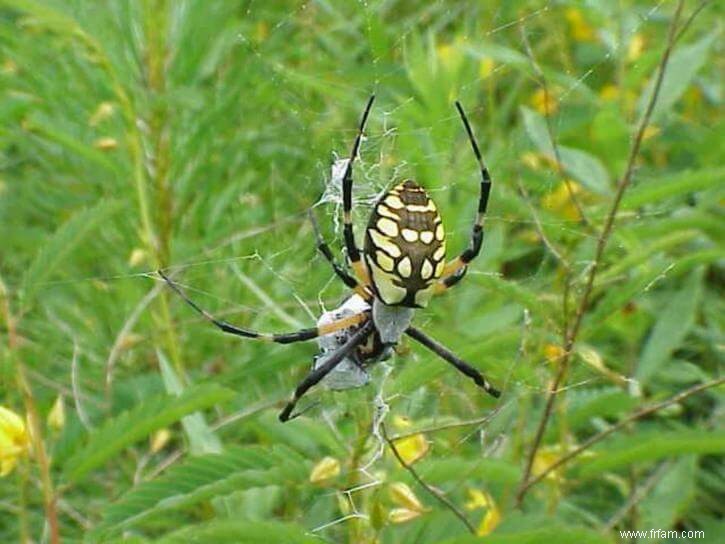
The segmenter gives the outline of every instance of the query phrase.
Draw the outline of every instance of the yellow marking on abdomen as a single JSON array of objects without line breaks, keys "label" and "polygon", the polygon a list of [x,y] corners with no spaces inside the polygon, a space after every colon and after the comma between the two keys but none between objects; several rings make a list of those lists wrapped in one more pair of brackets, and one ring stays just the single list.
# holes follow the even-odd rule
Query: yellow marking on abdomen
[{"label": "yellow marking on abdomen", "polygon": [[418,240],[418,232],[414,230],[406,228],[403,228],[401,232],[402,236],[406,241],[410,242],[414,242]]},{"label": "yellow marking on abdomen", "polygon": [[377,228],[384,234],[390,237],[394,237],[398,236],[398,227],[397,223],[392,220],[388,218],[383,218],[378,219],[376,224]]},{"label": "yellow marking on abdomen", "polygon": [[395,259],[401,255],[401,250],[393,241],[379,233],[379,232],[373,229],[368,229],[368,233],[373,243],[377,248],[382,250]]}]

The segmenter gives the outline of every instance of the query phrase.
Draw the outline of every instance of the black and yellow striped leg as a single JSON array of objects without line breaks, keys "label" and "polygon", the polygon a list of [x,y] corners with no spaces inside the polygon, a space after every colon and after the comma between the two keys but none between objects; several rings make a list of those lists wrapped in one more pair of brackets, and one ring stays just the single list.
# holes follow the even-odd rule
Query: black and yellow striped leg
[{"label": "black and yellow striped leg", "polygon": [[344,284],[366,300],[370,301],[372,297],[371,293],[352,276],[337,263],[329,247],[323,238],[313,212],[310,210],[309,215],[315,235],[317,248],[320,252],[331,265],[336,275],[342,280]]},{"label": "black and yellow striped leg", "polygon": [[483,376],[479,371],[458,357],[445,347],[419,330],[413,327],[409,327],[406,331],[406,334],[426,347],[454,366],[460,372],[471,378],[475,383],[493,397],[498,398],[501,393],[487,380]]},{"label": "black and yellow striped leg", "polygon": [[263,333],[239,327],[217,319],[199,306],[184,293],[179,286],[166,276],[163,271],[159,270],[159,274],[166,282],[181,298],[202,316],[224,332],[242,337],[277,343],[286,344],[310,340],[343,329],[355,326],[369,319],[369,312],[357,314],[316,327],[304,329],[290,333],[272,334]]},{"label": "black and yellow striped leg", "polygon": [[442,276],[444,281],[448,276],[457,275],[461,269],[465,268],[469,263],[479,255],[482,246],[484,234],[483,224],[492,184],[488,170],[485,165],[478,145],[469,122],[460,103],[456,101],[456,107],[461,117],[475,156],[480,168],[481,176],[480,192],[476,219],[472,230],[470,243],[468,248],[457,258],[446,264]]},{"label": "black and yellow striped leg", "polygon": [[373,329],[373,321],[369,321],[359,329],[341,346],[334,352],[324,364],[314,370],[299,384],[294,393],[293,399],[288,403],[279,415],[279,420],[285,422],[295,418],[298,415],[291,415],[299,399],[310,389],[318,383],[338,365],[343,361],[345,357],[359,345],[365,341]]},{"label": "black and yellow striped leg", "polygon": [[364,111],[348,162],[343,177],[342,185],[343,191],[343,231],[346,249],[352,267],[360,283],[367,286],[370,282],[367,270],[361,258],[360,252],[355,241],[352,222],[352,186],[353,182],[352,169],[354,161],[358,154],[361,141],[365,125],[376,95],[371,95]]}]

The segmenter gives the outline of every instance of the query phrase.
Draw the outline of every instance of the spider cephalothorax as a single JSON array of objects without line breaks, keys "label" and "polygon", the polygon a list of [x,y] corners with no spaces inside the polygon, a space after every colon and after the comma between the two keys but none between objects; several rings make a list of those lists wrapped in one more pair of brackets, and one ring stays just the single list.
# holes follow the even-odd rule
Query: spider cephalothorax
[{"label": "spider cephalothorax", "polygon": [[446,244],[444,227],[436,206],[422,187],[412,180],[406,180],[388,191],[376,204],[372,212],[366,230],[364,250],[366,264],[371,277],[371,285],[381,301],[388,305],[399,305],[409,307],[425,307],[430,299],[434,285],[441,278],[445,265]]},{"label": "spider cephalothorax", "polygon": [[469,123],[460,104],[456,104],[481,172],[480,192],[476,218],[472,229],[469,247],[453,260],[445,262],[446,240],[444,228],[436,206],[422,187],[412,180],[406,180],[389,190],[375,205],[366,228],[362,256],[355,239],[352,221],[352,205],[353,163],[358,153],[365,125],[374,100],[374,95],[367,103],[342,180],[343,198],[344,241],[353,275],[337,263],[313,220],[318,249],[329,262],[337,276],[353,291],[353,295],[337,310],[325,314],[314,327],[284,334],[266,334],[238,327],[215,318],[186,296],[182,290],[161,271],[159,273],[172,289],[205,318],[226,333],[285,344],[317,338],[321,350],[311,371],[296,389],[293,398],[279,415],[280,421],[290,420],[298,399],[337,367],[356,365],[364,372],[355,376],[353,382],[361,386],[368,381],[363,366],[388,357],[404,333],[437,354],[496,398],[500,394],[477,370],[430,337],[411,325],[414,309],[426,306],[433,295],[440,294],[457,284],[464,277],[469,263],[479,254],[483,239],[483,222],[491,186],[491,181]]}]

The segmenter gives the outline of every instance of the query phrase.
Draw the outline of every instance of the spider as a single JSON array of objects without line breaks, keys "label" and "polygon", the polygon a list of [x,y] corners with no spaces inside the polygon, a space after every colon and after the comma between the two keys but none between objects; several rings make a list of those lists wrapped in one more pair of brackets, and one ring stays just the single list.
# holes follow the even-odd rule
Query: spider
[{"label": "spider", "polygon": [[442,220],[433,201],[419,184],[409,179],[399,183],[382,196],[374,206],[365,231],[364,248],[360,251],[355,240],[352,221],[353,164],[358,153],[367,120],[375,98],[373,94],[367,102],[342,179],[344,244],[353,274],[337,263],[312,216],[317,247],[337,275],[353,293],[330,319],[330,311],[313,327],[289,333],[269,334],[242,328],[217,319],[190,299],[180,287],[159,270],[159,274],[186,303],[223,332],[243,337],[284,344],[317,339],[322,349],[312,370],[296,389],[292,398],[279,415],[280,421],[285,422],[299,415],[292,413],[299,399],[343,362],[352,362],[363,371],[365,365],[388,358],[404,334],[423,345],[470,378],[481,388],[494,397],[499,397],[500,393],[479,371],[438,342],[411,325],[414,309],[426,307],[432,296],[444,293],[463,279],[470,263],[480,252],[483,240],[483,223],[491,187],[491,180],[469,122],[460,103],[456,101],[455,105],[461,118],[481,173],[480,192],[476,218],[472,228],[469,247],[453,260],[445,261],[446,239]]}]

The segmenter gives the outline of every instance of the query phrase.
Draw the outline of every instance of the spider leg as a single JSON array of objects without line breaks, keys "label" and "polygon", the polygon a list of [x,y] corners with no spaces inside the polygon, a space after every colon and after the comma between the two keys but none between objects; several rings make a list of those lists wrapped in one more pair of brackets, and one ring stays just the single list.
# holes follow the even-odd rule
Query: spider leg
[{"label": "spider leg", "polygon": [[421,331],[413,327],[410,327],[406,330],[406,334],[426,347],[435,353],[455,367],[460,372],[471,378],[475,383],[493,397],[498,398],[501,393],[476,369],[458,357],[447,348]]},{"label": "spider leg", "polygon": [[343,361],[348,354],[366,339],[373,329],[373,325],[372,321],[368,321],[359,329],[340,347],[336,350],[324,364],[310,372],[304,380],[299,384],[295,390],[293,398],[285,407],[279,415],[279,420],[285,422],[298,416],[300,414],[291,415],[299,399],[311,388],[318,383],[338,365]]},{"label": "spider leg", "polygon": [[159,275],[164,279],[171,289],[179,295],[182,299],[207,320],[224,332],[242,337],[277,343],[286,344],[309,340],[332,333],[338,330],[351,327],[366,321],[370,317],[368,312],[360,313],[316,327],[308,328],[289,333],[273,334],[263,333],[239,327],[215,318],[208,312],[199,306],[184,293],[179,286],[166,276],[163,271],[159,270]]},{"label": "spider leg", "polygon": [[371,95],[365,108],[353,146],[343,177],[342,187],[343,189],[343,213],[344,235],[346,249],[352,267],[359,281],[365,285],[369,285],[370,282],[368,273],[362,260],[354,238],[352,219],[352,186],[353,182],[352,171],[353,163],[358,154],[360,144],[367,119],[376,95]]},{"label": "spider leg", "polygon": [[[455,105],[461,117],[473,151],[480,168],[481,175],[480,192],[476,219],[472,229],[469,247],[465,250],[455,259],[446,264],[442,276],[441,282],[445,282],[449,276],[455,276],[479,255],[482,246],[484,233],[483,224],[492,184],[488,170],[485,165],[478,145],[469,122],[460,103],[456,101]],[[446,286],[443,291],[462,279],[462,275],[458,280]]]},{"label": "spider leg", "polygon": [[370,301],[372,297],[370,292],[352,276],[337,263],[329,247],[323,238],[313,212],[310,209],[309,215],[315,235],[317,248],[320,252],[331,265],[336,275],[342,280],[344,284],[366,300]]}]

